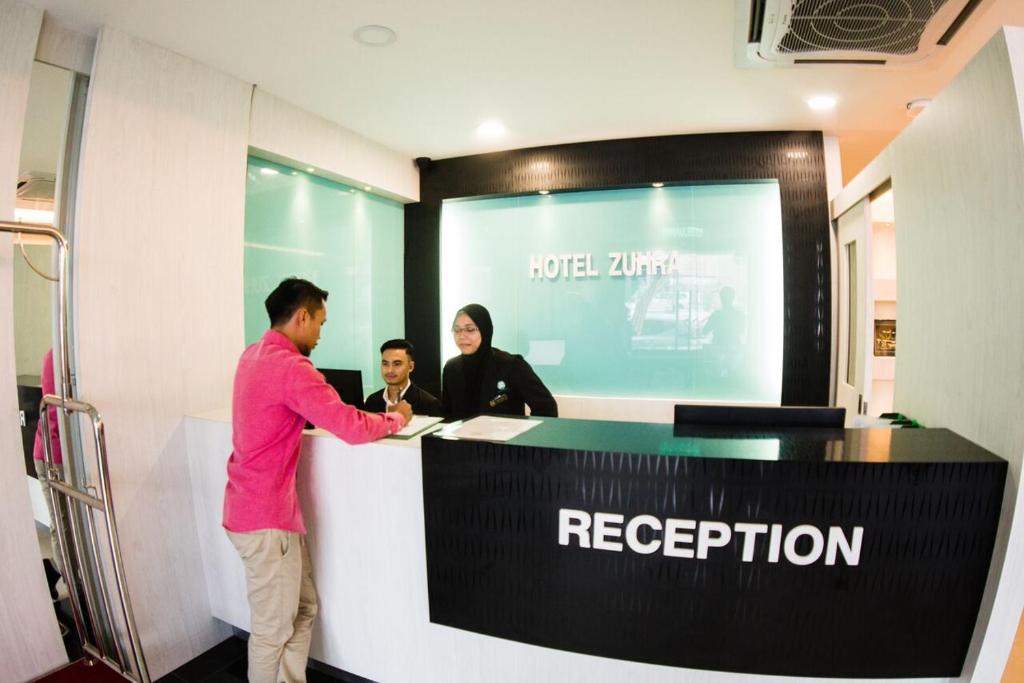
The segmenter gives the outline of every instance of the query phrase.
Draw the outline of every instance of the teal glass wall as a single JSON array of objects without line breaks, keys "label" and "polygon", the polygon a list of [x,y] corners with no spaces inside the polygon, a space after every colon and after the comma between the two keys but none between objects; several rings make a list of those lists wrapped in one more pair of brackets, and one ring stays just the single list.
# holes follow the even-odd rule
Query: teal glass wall
[{"label": "teal glass wall", "polygon": [[783,333],[783,291],[781,205],[777,181],[749,183],[613,190],[445,202],[441,211],[441,281],[442,353],[446,359],[459,353],[447,331],[458,307],[475,301],[489,308],[495,325],[494,346],[524,355],[554,393],[585,396],[662,398],[780,403]]},{"label": "teal glass wall", "polygon": [[400,203],[310,174],[254,157],[249,157],[246,186],[244,281],[245,293],[245,343],[255,342],[269,326],[263,303],[266,297],[281,280],[291,276],[305,277],[328,291],[328,321],[311,359],[317,367],[361,370],[366,394],[383,384],[379,376],[379,346],[384,340],[404,336],[403,253],[404,210]]}]

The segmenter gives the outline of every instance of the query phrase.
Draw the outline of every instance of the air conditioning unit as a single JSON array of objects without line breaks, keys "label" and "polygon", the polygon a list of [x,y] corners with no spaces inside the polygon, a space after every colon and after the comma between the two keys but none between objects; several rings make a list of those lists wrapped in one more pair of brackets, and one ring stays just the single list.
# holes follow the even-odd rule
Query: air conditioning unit
[{"label": "air conditioning unit", "polygon": [[43,202],[48,201],[52,204],[55,194],[55,174],[46,172],[32,171],[20,175],[17,180],[16,198],[20,201],[28,201]]},{"label": "air conditioning unit", "polygon": [[971,14],[981,6],[991,4],[992,0],[736,0],[737,67],[840,64],[883,66],[919,62],[949,43]]}]

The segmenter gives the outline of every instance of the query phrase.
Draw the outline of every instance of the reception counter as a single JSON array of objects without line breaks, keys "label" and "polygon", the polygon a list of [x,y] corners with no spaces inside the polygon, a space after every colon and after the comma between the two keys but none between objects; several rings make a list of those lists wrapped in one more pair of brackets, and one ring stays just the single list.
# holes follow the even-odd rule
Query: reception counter
[{"label": "reception counter", "polygon": [[[506,443],[458,440],[436,435],[405,441],[388,439],[354,448],[316,430],[304,438],[299,480],[321,606],[311,654],[319,661],[376,681],[748,681],[755,673],[791,677],[956,677],[960,672],[986,579],[1007,467],[1005,461],[945,430],[865,430],[756,432],[680,432],[667,425],[544,419],[540,425]],[[186,418],[193,501],[212,615],[248,631],[244,569],[219,525],[231,426],[225,413]]]}]

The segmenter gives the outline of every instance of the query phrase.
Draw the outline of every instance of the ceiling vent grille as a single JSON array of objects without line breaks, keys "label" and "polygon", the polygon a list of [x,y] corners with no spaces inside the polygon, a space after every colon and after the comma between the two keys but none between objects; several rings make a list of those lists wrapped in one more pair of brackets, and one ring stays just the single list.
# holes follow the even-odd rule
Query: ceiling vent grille
[{"label": "ceiling vent grille", "polygon": [[867,64],[880,65],[916,62],[926,58],[951,40],[957,31],[977,8],[992,0],[737,0],[737,35],[742,34],[745,44],[737,47],[737,60],[740,66],[807,64]]}]

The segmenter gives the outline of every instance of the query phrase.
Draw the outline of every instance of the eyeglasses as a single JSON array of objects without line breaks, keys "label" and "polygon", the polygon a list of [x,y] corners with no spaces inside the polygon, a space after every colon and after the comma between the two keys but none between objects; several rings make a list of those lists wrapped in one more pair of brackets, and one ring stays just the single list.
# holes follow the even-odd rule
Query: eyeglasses
[{"label": "eyeglasses", "polygon": [[452,331],[453,335],[457,336],[463,333],[468,334],[473,334],[479,331],[479,328],[475,326],[464,326],[466,327],[453,326]]}]

